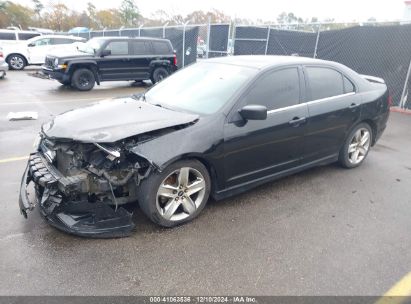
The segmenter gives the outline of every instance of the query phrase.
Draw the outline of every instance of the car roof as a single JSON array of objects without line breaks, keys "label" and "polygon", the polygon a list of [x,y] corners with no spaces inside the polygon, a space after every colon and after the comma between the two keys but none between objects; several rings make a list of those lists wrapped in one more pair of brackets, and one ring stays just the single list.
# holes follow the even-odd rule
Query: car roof
[{"label": "car roof", "polygon": [[38,34],[40,35],[41,33],[34,31],[26,30],[22,30],[6,29],[0,29],[0,32],[18,33],[31,33]]},{"label": "car roof", "polygon": [[67,38],[77,40],[82,40],[86,39],[81,37],[70,35],[59,35],[47,34],[43,34],[43,35],[35,37],[34,37],[31,39],[36,38],[36,39],[43,38]]},{"label": "car roof", "polygon": [[235,65],[254,68],[261,69],[273,66],[289,65],[294,64],[318,64],[337,65],[337,63],[323,60],[310,58],[306,57],[292,56],[263,55],[239,55],[237,56],[231,56],[214,58],[206,60],[208,62],[213,62],[218,63]]},{"label": "car roof", "polygon": [[158,41],[162,41],[169,42],[169,40],[167,39],[158,38],[146,37],[137,37],[119,36],[111,36],[113,37],[107,36],[103,36],[105,37],[93,37],[93,39],[112,40],[125,40],[123,39],[132,40],[143,40]]}]

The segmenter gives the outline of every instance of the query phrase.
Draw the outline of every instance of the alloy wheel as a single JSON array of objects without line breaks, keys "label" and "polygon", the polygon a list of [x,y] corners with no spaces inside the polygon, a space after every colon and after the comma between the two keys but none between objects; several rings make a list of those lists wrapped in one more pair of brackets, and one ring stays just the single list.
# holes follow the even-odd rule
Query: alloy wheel
[{"label": "alloy wheel", "polygon": [[206,190],[206,185],[204,176],[196,169],[188,167],[184,167],[173,172],[162,181],[157,192],[156,202],[156,206],[161,216],[165,219],[171,221],[179,221],[184,219],[195,213],[202,203],[203,202]]},{"label": "alloy wheel", "polygon": [[355,132],[353,137],[348,147],[348,159],[350,163],[354,165],[358,164],[364,159],[367,154],[370,147],[370,142],[371,136],[369,131],[365,128],[360,128]]},{"label": "alloy wheel", "polygon": [[11,56],[9,63],[12,68],[18,70],[23,68],[24,66],[24,62],[22,58],[17,56],[13,56],[12,58]]},{"label": "alloy wheel", "polygon": [[79,85],[82,87],[87,87],[89,85],[90,81],[90,77],[86,74],[81,74],[79,78]]}]

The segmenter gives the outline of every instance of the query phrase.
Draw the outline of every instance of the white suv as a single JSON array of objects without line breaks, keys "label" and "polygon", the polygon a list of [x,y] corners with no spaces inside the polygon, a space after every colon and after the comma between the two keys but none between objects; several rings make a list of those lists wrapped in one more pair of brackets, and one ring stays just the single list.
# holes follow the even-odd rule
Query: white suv
[{"label": "white suv", "polygon": [[24,31],[18,30],[4,29],[0,29],[0,45],[11,44],[15,44],[28,39],[41,35],[41,33],[33,31]]},{"label": "white suv", "polygon": [[44,64],[46,55],[56,50],[61,50],[74,51],[76,46],[75,42],[83,42],[86,40],[80,37],[57,35],[43,35],[15,44],[4,44],[3,49],[4,57],[9,66],[10,69],[17,70],[21,70],[28,65],[40,65]]}]

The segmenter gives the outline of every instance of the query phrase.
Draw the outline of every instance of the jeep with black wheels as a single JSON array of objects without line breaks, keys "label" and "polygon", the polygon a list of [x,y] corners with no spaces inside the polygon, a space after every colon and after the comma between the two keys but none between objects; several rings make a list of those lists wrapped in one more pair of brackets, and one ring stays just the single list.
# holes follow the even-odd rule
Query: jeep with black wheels
[{"label": "jeep with black wheels", "polygon": [[46,56],[45,64],[42,67],[43,73],[58,81],[64,85],[70,85],[74,88],[81,91],[87,91],[92,89],[97,82],[97,86],[103,81],[136,81],[151,80],[153,84],[158,82],[165,78],[177,70],[177,62],[176,55],[170,41],[165,39],[147,38],[109,37],[100,37],[98,38],[93,38],[86,43],[78,44],[77,51],[73,54],[55,54]]}]

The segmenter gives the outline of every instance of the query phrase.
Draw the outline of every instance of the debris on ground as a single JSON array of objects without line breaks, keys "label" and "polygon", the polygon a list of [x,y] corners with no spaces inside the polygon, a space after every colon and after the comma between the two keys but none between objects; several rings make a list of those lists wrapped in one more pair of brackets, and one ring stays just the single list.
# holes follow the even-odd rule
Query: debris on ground
[{"label": "debris on ground", "polygon": [[7,116],[7,119],[11,121],[22,120],[37,120],[38,118],[38,113],[36,112],[9,112]]}]

